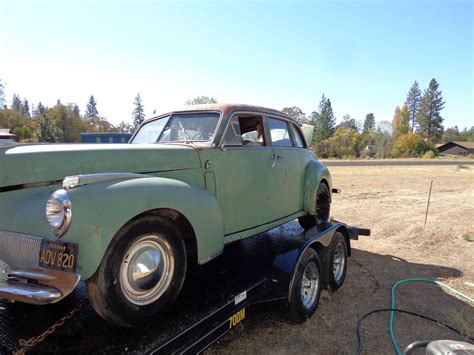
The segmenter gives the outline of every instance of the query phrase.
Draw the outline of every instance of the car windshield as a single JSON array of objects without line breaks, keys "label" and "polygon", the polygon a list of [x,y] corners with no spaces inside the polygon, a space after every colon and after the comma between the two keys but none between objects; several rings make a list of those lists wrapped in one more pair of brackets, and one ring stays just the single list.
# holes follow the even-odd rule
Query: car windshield
[{"label": "car windshield", "polygon": [[141,127],[131,142],[135,144],[141,144],[161,142],[180,142],[203,141],[207,141],[211,139],[213,135],[220,117],[219,113],[187,113],[185,114],[174,114],[171,116],[166,116],[149,122]]}]

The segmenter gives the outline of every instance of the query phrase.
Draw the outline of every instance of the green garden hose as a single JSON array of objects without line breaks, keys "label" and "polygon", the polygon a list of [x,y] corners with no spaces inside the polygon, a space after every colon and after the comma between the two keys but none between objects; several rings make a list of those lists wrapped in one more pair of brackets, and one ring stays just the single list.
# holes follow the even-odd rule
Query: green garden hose
[{"label": "green garden hose", "polygon": [[472,303],[474,303],[474,299],[458,291],[447,285],[435,280],[428,278],[409,278],[401,280],[394,284],[391,290],[391,307],[389,323],[389,331],[391,340],[397,354],[397,355],[401,355],[402,352],[395,337],[394,330],[394,325],[396,302],[396,289],[402,284],[410,282],[424,282],[429,283],[436,284],[447,289],[461,297],[466,299]]}]

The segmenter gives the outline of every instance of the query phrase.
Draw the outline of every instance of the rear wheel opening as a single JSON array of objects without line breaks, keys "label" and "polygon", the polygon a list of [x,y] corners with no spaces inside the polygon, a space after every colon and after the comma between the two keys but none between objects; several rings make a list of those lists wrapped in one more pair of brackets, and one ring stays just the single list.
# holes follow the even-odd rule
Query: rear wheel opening
[{"label": "rear wheel opening", "polygon": [[302,228],[306,230],[311,228],[319,224],[329,221],[330,215],[330,205],[331,201],[330,192],[328,186],[322,181],[319,186],[316,194],[315,205],[315,215],[308,215],[297,218]]}]

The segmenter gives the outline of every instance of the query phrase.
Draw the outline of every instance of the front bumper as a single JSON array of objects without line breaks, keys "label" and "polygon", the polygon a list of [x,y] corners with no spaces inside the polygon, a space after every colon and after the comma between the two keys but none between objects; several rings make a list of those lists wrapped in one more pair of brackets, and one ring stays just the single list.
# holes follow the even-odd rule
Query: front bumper
[{"label": "front bumper", "polygon": [[0,231],[0,298],[4,298],[12,301],[18,301],[33,304],[47,304],[57,302],[65,297],[73,291],[77,285],[80,279],[80,275],[76,273],[47,269],[43,267],[39,266],[40,250],[42,238],[37,236],[33,236],[20,233]]}]

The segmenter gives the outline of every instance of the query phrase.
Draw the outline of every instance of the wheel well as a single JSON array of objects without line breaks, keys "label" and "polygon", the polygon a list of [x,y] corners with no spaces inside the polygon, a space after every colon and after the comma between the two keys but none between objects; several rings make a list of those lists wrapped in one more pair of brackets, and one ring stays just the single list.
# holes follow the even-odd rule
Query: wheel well
[{"label": "wheel well", "polygon": [[196,236],[194,230],[192,226],[186,217],[177,211],[172,209],[161,208],[157,209],[148,211],[136,216],[131,220],[127,224],[135,220],[145,216],[158,216],[167,220],[173,224],[179,231],[185,243],[187,253],[189,258],[192,263],[197,263],[197,247]]},{"label": "wheel well", "polygon": [[331,204],[332,200],[332,195],[329,184],[326,179],[323,178],[320,183],[324,183],[327,187],[329,192],[329,201]]}]

